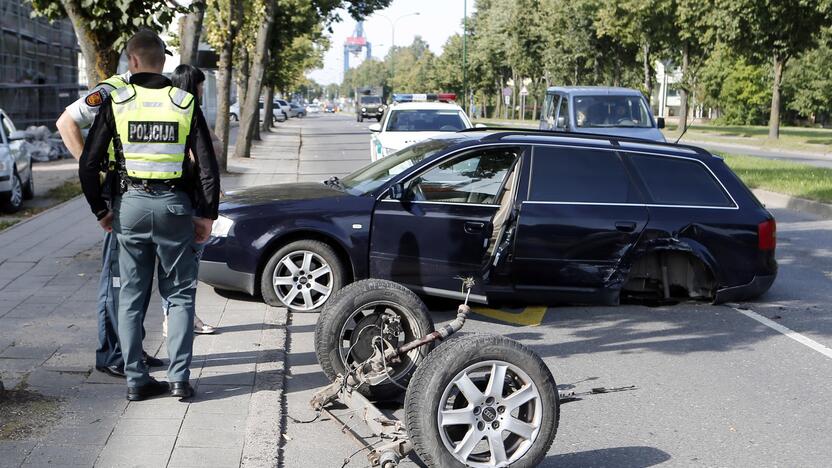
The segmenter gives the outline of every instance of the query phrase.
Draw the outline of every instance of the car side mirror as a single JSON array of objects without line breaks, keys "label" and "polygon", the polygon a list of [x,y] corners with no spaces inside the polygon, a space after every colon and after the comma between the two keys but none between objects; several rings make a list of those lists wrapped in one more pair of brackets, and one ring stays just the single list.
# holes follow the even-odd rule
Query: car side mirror
[{"label": "car side mirror", "polygon": [[379,123],[376,123],[372,124],[368,127],[371,132],[380,132],[381,130],[381,126]]},{"label": "car side mirror", "polygon": [[404,185],[401,183],[396,183],[391,185],[388,191],[390,199],[397,200],[404,200]]},{"label": "car side mirror", "polygon": [[486,124],[482,123],[478,123],[473,126],[476,128],[487,128],[488,126]]},{"label": "car side mirror", "polygon": [[23,140],[27,138],[27,133],[23,131],[19,130],[14,130],[7,138],[11,141],[19,140]]},{"label": "car side mirror", "polygon": [[657,127],[658,129],[662,129],[665,128],[665,119],[662,117],[658,117],[657,120]]},{"label": "car side mirror", "polygon": [[557,119],[557,127],[560,128],[566,128],[566,118],[563,116],[559,116]]}]

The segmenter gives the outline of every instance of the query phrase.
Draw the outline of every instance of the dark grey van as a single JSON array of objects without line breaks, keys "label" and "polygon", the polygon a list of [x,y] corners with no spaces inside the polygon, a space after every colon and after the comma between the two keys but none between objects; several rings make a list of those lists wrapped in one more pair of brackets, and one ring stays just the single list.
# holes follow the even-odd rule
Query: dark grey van
[{"label": "dark grey van", "polygon": [[655,119],[648,103],[640,91],[628,88],[604,87],[549,87],[547,91],[539,127],[540,129],[563,132],[575,132],[636,138],[662,142],[666,141],[660,129],[664,127],[664,118]]}]

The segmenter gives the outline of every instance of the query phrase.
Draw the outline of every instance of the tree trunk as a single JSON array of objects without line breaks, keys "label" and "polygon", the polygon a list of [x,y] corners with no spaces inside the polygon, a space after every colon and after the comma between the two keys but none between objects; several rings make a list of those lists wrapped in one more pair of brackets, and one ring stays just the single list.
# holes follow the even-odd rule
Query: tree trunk
[{"label": "tree trunk", "polygon": [[97,37],[94,31],[89,28],[87,21],[82,14],[84,10],[81,6],[80,0],[61,0],[61,4],[72,24],[82,53],[85,59],[87,86],[91,88],[103,80],[115,74],[118,66],[119,54],[112,47],[112,43],[102,48],[101,43],[106,42]]},{"label": "tree trunk", "polygon": [[245,109],[241,111],[242,117],[235,153],[235,157],[249,157],[252,139],[259,115],[258,102],[266,65],[267,57],[268,42],[274,22],[274,17],[276,5],[276,0],[266,0],[264,18],[260,25],[256,41],[255,52],[251,66],[248,88],[246,92]]},{"label": "tree trunk", "polygon": [[228,19],[228,33],[220,51],[218,67],[217,88],[217,117],[215,127],[215,132],[223,145],[222,153],[217,155],[218,165],[222,171],[227,171],[227,165],[229,141],[229,120],[230,94],[232,82],[232,72],[234,41],[237,31],[235,19],[239,16],[239,10],[240,4],[239,0],[231,0],[229,4]]},{"label": "tree trunk", "polygon": [[783,72],[786,64],[786,58],[775,54],[773,59],[774,71],[774,78],[772,88],[772,98],[769,125],[768,139],[779,139],[780,115],[781,89],[781,84]]},{"label": "tree trunk", "polygon": [[264,98],[264,118],[261,130],[265,132],[269,132],[273,125],[273,120],[274,110],[273,108],[274,90],[272,87],[268,86],[266,88],[266,94]]},{"label": "tree trunk", "polygon": [[192,4],[193,11],[182,17],[180,25],[180,46],[179,50],[180,56],[180,63],[185,64],[196,65],[198,46],[204,17],[205,7],[206,7],[205,0],[195,0]]},{"label": "tree trunk", "polygon": [[643,62],[644,85],[647,95],[647,99],[650,106],[652,109],[653,89],[653,79],[652,68],[650,62],[650,45],[649,41],[645,41],[642,46]]},{"label": "tree trunk", "polygon": [[242,110],[244,107],[247,91],[247,85],[250,74],[250,58],[247,49],[242,48],[240,55],[239,66],[237,75],[237,100],[242,115]]},{"label": "tree trunk", "polygon": [[688,102],[689,98],[688,93],[688,85],[689,79],[688,75],[689,71],[689,44],[685,41],[682,51],[682,82],[679,90],[680,102],[679,125],[680,132],[685,132],[688,126]]}]

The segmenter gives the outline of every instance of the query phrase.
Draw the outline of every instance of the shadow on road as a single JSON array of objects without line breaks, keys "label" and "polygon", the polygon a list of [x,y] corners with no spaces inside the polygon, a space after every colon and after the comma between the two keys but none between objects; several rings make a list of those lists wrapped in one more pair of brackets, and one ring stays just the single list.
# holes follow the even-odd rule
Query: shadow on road
[{"label": "shadow on road", "polygon": [[644,468],[657,465],[671,459],[669,454],[653,447],[641,446],[631,446],[600,449],[573,453],[548,456],[539,466],[543,467],[574,468],[608,467],[627,468]]}]

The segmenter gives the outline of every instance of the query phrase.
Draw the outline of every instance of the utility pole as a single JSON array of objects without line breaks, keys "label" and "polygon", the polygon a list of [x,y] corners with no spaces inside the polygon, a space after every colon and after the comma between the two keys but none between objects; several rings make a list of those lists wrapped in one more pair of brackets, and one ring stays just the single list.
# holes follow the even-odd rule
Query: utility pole
[{"label": "utility pole", "polygon": [[467,79],[467,0],[464,0],[463,4],[464,8],[463,31],[463,38],[462,36],[463,44],[462,58],[463,74],[463,93],[466,104],[466,113],[470,114],[471,108],[468,96]]}]

